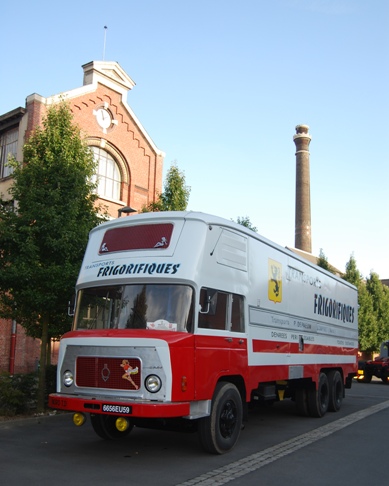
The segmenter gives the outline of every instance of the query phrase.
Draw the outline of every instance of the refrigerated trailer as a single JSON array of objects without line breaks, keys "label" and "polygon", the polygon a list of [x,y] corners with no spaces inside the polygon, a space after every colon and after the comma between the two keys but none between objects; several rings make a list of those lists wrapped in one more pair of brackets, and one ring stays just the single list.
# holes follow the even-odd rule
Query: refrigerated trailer
[{"label": "refrigerated trailer", "polygon": [[293,399],[302,415],[321,417],[328,411],[338,411],[357,371],[358,329],[357,291],[354,286],[241,225],[212,215],[195,212],[158,212],[124,217],[102,224],[91,231],[76,287],[76,301],[73,327],[61,338],[58,365],[57,392],[49,396],[49,404],[52,408],[74,412],[73,422],[80,426],[89,417],[95,432],[104,439],[114,439],[126,436],[135,427],[177,427],[181,430],[197,430],[203,449],[219,455],[231,449],[237,441],[250,404]]}]

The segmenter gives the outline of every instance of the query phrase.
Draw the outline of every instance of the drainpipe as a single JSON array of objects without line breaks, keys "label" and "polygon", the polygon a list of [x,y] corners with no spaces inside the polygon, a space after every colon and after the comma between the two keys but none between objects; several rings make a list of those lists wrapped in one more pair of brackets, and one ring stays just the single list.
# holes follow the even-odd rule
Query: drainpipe
[{"label": "drainpipe", "polygon": [[14,374],[15,364],[16,344],[16,335],[17,325],[15,320],[12,320],[11,339],[10,355],[9,362],[9,371],[12,376]]}]

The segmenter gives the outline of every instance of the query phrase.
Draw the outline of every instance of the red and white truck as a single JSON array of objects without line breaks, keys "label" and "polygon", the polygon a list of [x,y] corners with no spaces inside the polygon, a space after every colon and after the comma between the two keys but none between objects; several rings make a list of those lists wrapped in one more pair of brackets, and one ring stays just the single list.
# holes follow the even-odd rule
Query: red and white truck
[{"label": "red and white truck", "polygon": [[80,426],[89,414],[94,431],[102,438],[113,439],[127,435],[134,426],[146,427],[171,426],[198,431],[201,444],[206,451],[221,454],[231,449],[238,439],[250,403],[292,398],[302,414],[318,417],[340,408],[345,388],[349,388],[357,371],[358,329],[357,292],[354,286],[242,226],[215,216],[194,212],[161,212],[125,217],[104,223],[92,230],[76,287],[77,294],[73,328],[61,338],[58,366],[57,392],[48,398],[51,408],[74,411],[73,422]]}]

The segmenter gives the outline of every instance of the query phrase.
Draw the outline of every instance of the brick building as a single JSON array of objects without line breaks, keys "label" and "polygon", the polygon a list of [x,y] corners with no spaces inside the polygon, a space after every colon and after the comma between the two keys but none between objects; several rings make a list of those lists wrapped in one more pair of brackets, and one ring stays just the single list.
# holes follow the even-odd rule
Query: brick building
[{"label": "brick building", "polygon": [[[83,131],[98,163],[98,193],[101,201],[108,209],[110,217],[117,218],[119,210],[128,207],[138,210],[143,206],[155,200],[157,193],[162,191],[162,174],[164,154],[156,146],[127,103],[127,93],[136,85],[117,62],[94,61],[82,66],[84,74],[81,87],[46,98],[35,93],[27,97],[25,107],[19,107],[0,116],[0,194],[7,200],[8,189],[12,183],[12,171],[6,165],[8,154],[12,154],[21,162],[23,146],[29,135],[42,120],[49,105],[57,103],[62,99],[69,101],[74,117],[74,121]],[[0,371],[29,372],[36,368],[40,351],[40,342],[26,336],[22,327],[13,322],[0,319]],[[56,346],[52,348],[55,355]]]}]

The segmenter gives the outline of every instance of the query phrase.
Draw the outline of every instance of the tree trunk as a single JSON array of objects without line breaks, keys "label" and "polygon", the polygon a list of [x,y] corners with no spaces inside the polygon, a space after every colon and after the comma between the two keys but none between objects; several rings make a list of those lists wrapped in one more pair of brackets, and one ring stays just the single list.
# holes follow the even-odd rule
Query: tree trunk
[{"label": "tree trunk", "polygon": [[46,362],[48,335],[48,321],[47,317],[43,317],[42,320],[41,350],[40,357],[40,363],[38,379],[37,405],[37,413],[43,413],[45,409],[46,382]]},{"label": "tree trunk", "polygon": [[48,338],[47,341],[47,349],[46,364],[48,368],[51,364],[51,347],[52,340]]}]

